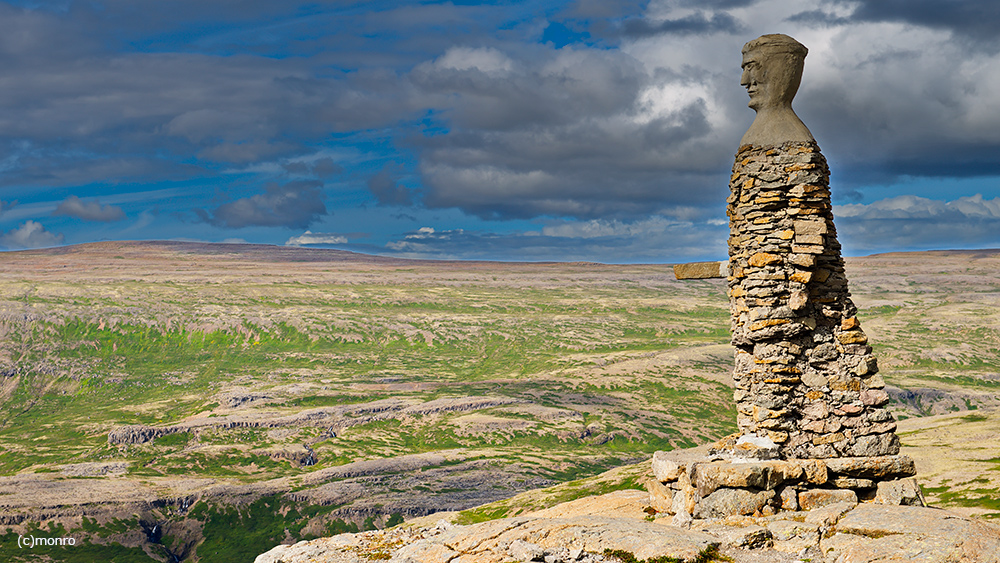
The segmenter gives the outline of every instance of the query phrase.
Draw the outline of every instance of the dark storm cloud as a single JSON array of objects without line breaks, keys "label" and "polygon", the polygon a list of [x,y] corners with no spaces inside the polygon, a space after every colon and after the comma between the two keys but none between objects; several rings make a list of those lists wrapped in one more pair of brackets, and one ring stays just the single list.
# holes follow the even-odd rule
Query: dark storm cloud
[{"label": "dark storm cloud", "polygon": [[747,7],[759,2],[761,0],[680,0],[679,5],[685,7],[703,9],[715,9],[722,10]]},{"label": "dark storm cloud", "polygon": [[[861,0],[857,2],[851,0],[857,7],[850,17],[853,22],[865,21],[874,22],[898,22],[936,29],[944,29],[978,41],[985,41],[996,44],[1000,27],[1000,10],[995,0]],[[834,0],[839,4],[849,3],[842,0]]]},{"label": "dark storm cloud", "polygon": [[71,195],[65,200],[59,204],[52,214],[55,216],[61,215],[75,217],[86,221],[109,222],[117,221],[125,218],[125,214],[121,207],[112,205],[102,205],[97,200],[89,201],[84,201],[75,195]]},{"label": "dark storm cloud", "polygon": [[[721,191],[710,188],[713,178],[723,188],[725,178],[714,178],[713,169],[699,169],[698,157],[689,154],[682,144],[708,130],[703,107],[695,103],[666,118],[658,118],[644,124],[583,122],[540,131],[531,127],[502,133],[460,134],[437,139],[424,156],[421,169],[427,190],[425,200],[428,207],[455,207],[486,218],[527,218],[543,215],[587,218],[641,215],[669,204],[702,203],[720,196]],[[694,157],[689,163],[680,162],[685,156]]]},{"label": "dark storm cloud", "polygon": [[839,38],[846,47],[828,53],[820,66],[810,72],[807,58],[807,72],[796,108],[835,164],[833,182],[847,182],[850,188],[867,183],[890,184],[907,177],[958,177],[987,176],[1000,174],[1000,117],[996,102],[1000,86],[994,74],[1000,67],[1000,60],[983,54],[972,55],[959,44],[947,41],[931,43],[907,37],[905,32],[895,32],[894,37],[903,41],[864,51],[846,46],[849,41],[871,40],[883,30],[845,27]]},{"label": "dark storm cloud", "polygon": [[660,21],[651,21],[645,18],[639,18],[627,20],[622,24],[621,31],[622,35],[629,38],[639,38],[665,34],[688,35],[697,34],[728,33],[736,33],[741,31],[746,27],[738,20],[727,13],[716,13],[709,15],[702,13],[698,13],[676,19],[667,19]]},{"label": "dark storm cloud", "polygon": [[622,53],[594,51],[554,51],[539,48],[528,52],[508,54],[492,48],[452,48],[434,61],[417,66],[408,77],[423,93],[441,95],[439,99],[430,100],[447,108],[449,120],[456,126],[492,129],[511,129],[533,125],[564,124],[584,118],[595,118],[615,114],[632,106],[639,88],[647,79],[641,66],[636,60]]},{"label": "dark storm cloud", "polygon": [[375,197],[379,205],[388,206],[410,206],[413,202],[413,192],[405,187],[399,184],[398,180],[388,168],[382,170],[367,180],[367,186],[369,190]]},{"label": "dark storm cloud", "polygon": [[642,13],[648,3],[648,0],[576,0],[563,10],[562,15],[567,17],[583,19],[612,19],[638,15]]},{"label": "dark storm cloud", "polygon": [[290,229],[306,229],[313,222],[328,213],[323,201],[320,182],[297,181],[281,185],[271,183],[265,187],[265,193],[225,203],[210,212],[202,209],[193,210],[201,221],[218,227],[239,228],[255,226],[272,227],[282,227]]},{"label": "dark storm cloud", "polygon": [[341,173],[345,170],[331,158],[326,157],[317,159],[313,161],[293,161],[281,164],[282,166],[289,174],[310,175],[320,178],[326,178]]},{"label": "dark storm cloud", "polygon": [[840,16],[821,10],[810,10],[797,13],[785,19],[785,21],[812,25],[825,26],[839,26],[851,24],[851,18]]},{"label": "dark storm cloud", "polygon": [[[423,91],[441,95],[450,128],[449,133],[413,140],[421,155],[420,168],[425,189],[424,203],[430,207],[455,207],[486,218],[532,217],[541,215],[585,217],[645,213],[669,200],[675,203],[717,197],[718,192],[691,190],[692,185],[707,186],[707,177],[720,174],[718,155],[697,146],[697,140],[711,131],[704,100],[696,100],[650,116],[644,115],[648,101],[640,98],[645,88],[657,85],[636,60],[621,52],[559,50],[509,55],[494,49],[462,49],[453,49],[433,62],[415,68],[412,79]],[[690,78],[677,76],[678,84]]]},{"label": "dark storm cloud", "polygon": [[[392,70],[315,73],[318,62],[303,57],[275,58],[243,53],[206,54],[172,44],[172,52],[108,51],[116,32],[108,22],[122,20],[124,33],[142,34],[145,27],[129,18],[147,15],[144,10],[129,10],[124,3],[106,3],[107,13],[100,13],[72,2],[66,12],[18,9],[0,4],[0,68],[5,86],[0,89],[0,143],[9,146],[10,161],[2,183],[64,185],[117,181],[124,177],[149,181],[173,178],[172,172],[209,174],[221,164],[244,164],[308,153],[308,143],[327,137],[332,131],[354,131],[389,126],[417,111],[405,84]],[[112,169],[126,163],[138,174]],[[331,174],[330,166],[317,168],[316,174]],[[243,22],[235,15],[229,26]],[[199,11],[185,15],[195,20]]]},{"label": "dark storm cloud", "polygon": [[323,137],[333,131],[349,131],[390,125],[405,115],[411,106],[400,94],[400,88],[383,88],[369,94],[357,91],[345,81],[319,80],[304,76],[309,72],[292,64],[246,57],[215,58],[196,55],[132,55],[106,60],[89,60],[66,66],[52,65],[37,69],[20,69],[6,78],[19,86],[0,90],[0,104],[11,117],[0,121],[0,138],[19,141],[18,167],[7,175],[12,180],[18,176],[39,181],[80,184],[121,177],[129,172],[108,173],[101,169],[84,176],[88,155],[103,161],[102,168],[116,162],[146,169],[142,177],[154,179],[177,168],[201,167],[203,175],[215,163],[244,164],[307,152],[306,141]]}]

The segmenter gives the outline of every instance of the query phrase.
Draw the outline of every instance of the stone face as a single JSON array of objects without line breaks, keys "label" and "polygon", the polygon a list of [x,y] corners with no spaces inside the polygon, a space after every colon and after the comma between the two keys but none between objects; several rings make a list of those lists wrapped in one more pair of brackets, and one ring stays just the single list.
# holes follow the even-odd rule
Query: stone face
[{"label": "stone face", "polygon": [[801,80],[804,59],[808,51],[805,47],[787,35],[768,34],[744,44],[741,83],[746,88],[750,97],[749,106],[757,112],[756,118],[743,137],[741,144],[775,145],[788,141],[813,141],[812,135],[792,109],[791,103]]}]

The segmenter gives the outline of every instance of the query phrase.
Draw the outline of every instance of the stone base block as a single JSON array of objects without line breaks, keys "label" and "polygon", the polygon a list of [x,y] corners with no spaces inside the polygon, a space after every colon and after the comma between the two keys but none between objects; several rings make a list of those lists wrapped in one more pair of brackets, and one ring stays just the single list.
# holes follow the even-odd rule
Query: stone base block
[{"label": "stone base block", "polygon": [[873,502],[878,504],[895,505],[922,506],[926,506],[921,490],[915,479],[911,478],[900,479],[880,482],[877,486],[877,492]]},{"label": "stone base block", "polygon": [[691,455],[657,452],[653,459],[654,479],[647,483],[651,506],[658,511],[676,515],[675,521],[688,522],[690,518],[724,518],[730,516],[766,516],[781,511],[812,510],[831,505],[856,505],[859,501],[883,504],[924,506],[924,502],[915,479],[915,467],[912,459],[905,455],[819,459],[798,459],[751,461],[743,459],[718,459],[718,455],[692,459]]},{"label": "stone base block", "polygon": [[801,510],[806,511],[810,511],[814,509],[839,503],[858,504],[858,499],[857,495],[853,490],[847,489],[807,489],[798,493],[798,502]]}]

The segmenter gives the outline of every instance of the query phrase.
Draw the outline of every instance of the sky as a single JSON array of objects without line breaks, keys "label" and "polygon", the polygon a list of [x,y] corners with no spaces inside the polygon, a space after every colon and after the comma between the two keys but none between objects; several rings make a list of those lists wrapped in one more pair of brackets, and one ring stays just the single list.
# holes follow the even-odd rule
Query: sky
[{"label": "sky", "polygon": [[319,247],[412,258],[671,263],[726,258],[728,180],[738,142],[754,117],[740,79],[741,45],[763,33],[786,33],[809,47],[804,76],[794,106],[829,160],[836,225],[847,256],[904,250],[1000,247],[1000,11],[993,0],[611,0],[463,2],[240,0],[0,0],[0,249],[13,250],[112,240],[183,240]]}]

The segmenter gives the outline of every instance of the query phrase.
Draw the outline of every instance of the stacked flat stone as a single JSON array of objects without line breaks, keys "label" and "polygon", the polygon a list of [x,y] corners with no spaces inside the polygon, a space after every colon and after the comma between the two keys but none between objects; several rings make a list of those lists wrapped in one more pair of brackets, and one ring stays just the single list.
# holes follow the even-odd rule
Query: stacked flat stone
[{"label": "stacked flat stone", "polygon": [[777,146],[743,145],[737,153],[730,184],[731,194],[727,201],[730,224],[729,292],[732,317],[732,343],[736,347],[734,376],[739,433],[748,439],[770,441],[777,445],[778,457],[822,459],[855,456],[882,456],[898,454],[899,441],[895,434],[896,422],[884,405],[889,401],[870,346],[856,316],[856,308],[851,300],[832,214],[827,163],[815,142],[790,142]]},{"label": "stacked flat stone", "polygon": [[733,515],[768,516],[781,511],[808,511],[832,504],[870,502],[879,504],[924,506],[924,499],[916,481],[914,461],[907,456],[849,457],[822,459],[799,459],[739,462],[706,458],[693,458],[682,450],[670,452],[656,451],[652,460],[653,479],[646,483],[652,508],[659,512],[674,515],[673,524],[686,525],[693,519],[725,518]]}]

